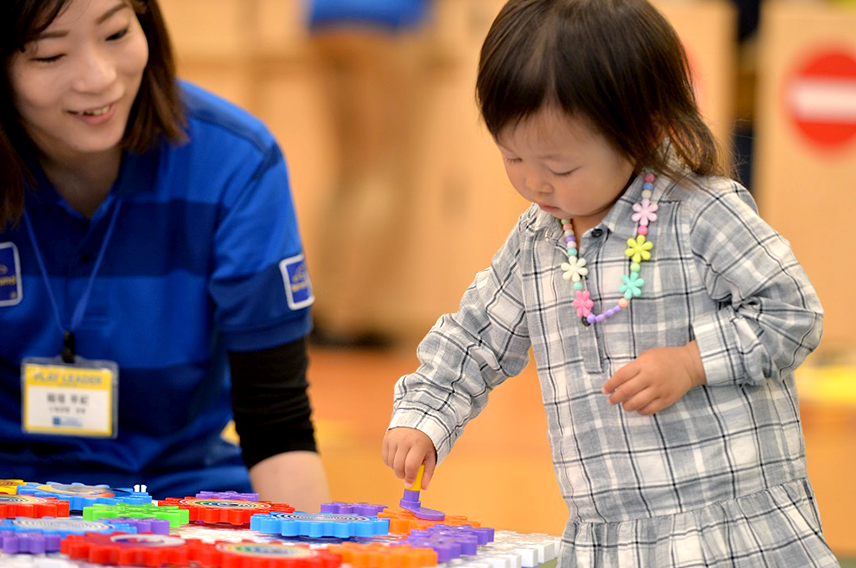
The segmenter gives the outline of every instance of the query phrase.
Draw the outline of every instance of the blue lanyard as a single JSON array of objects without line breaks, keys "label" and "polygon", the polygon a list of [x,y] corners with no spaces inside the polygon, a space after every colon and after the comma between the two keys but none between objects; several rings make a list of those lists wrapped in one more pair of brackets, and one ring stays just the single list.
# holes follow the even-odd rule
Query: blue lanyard
[{"label": "blue lanyard", "polygon": [[38,264],[42,275],[53,310],[56,322],[63,335],[63,343],[62,358],[65,363],[73,363],[75,354],[74,333],[82,321],[87,306],[90,298],[96,275],[101,265],[107,246],[112,234],[121,204],[121,199],[117,198],[102,244],[86,287],[73,312],[71,320],[67,327],[63,324],[58,307],[30,219],[25,209],[24,219]]}]

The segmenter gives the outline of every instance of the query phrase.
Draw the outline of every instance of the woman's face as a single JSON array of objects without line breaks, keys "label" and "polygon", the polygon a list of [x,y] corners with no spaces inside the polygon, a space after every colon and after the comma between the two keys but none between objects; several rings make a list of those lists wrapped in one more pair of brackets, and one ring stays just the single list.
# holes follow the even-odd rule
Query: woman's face
[{"label": "woman's face", "polygon": [[79,157],[115,150],[121,142],[148,58],[148,43],[134,11],[125,0],[71,0],[59,15],[38,37],[12,56],[10,68],[10,80],[13,100],[25,130],[40,150],[49,158],[65,161]]}]

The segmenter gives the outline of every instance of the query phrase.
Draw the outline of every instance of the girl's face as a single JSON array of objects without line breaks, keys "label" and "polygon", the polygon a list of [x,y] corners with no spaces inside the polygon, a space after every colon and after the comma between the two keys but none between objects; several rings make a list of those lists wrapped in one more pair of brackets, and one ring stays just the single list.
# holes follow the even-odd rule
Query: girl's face
[{"label": "girl's face", "polygon": [[50,158],[68,160],[79,156],[115,150],[121,142],[148,58],[148,43],[134,11],[125,0],[71,0],[57,17],[37,39],[27,44],[23,52],[14,53],[11,60],[10,78],[13,100],[25,130],[40,150]]},{"label": "girl's face", "polygon": [[611,146],[601,134],[591,129],[585,121],[569,116],[562,111],[551,106],[545,106],[535,114],[518,123],[507,126],[500,131],[496,141],[504,160],[507,174],[512,184],[521,195],[555,217],[573,219],[579,234],[600,222],[625,189],[635,166]]}]

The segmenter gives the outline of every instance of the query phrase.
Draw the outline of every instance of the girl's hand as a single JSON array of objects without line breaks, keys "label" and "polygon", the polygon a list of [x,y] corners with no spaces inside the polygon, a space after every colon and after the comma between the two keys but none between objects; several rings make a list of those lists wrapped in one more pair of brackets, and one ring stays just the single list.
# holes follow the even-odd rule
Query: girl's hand
[{"label": "girl's hand", "polygon": [[384,464],[392,468],[398,478],[404,479],[406,486],[410,487],[415,482],[420,464],[424,463],[425,467],[423,473],[421,489],[427,489],[435,468],[437,459],[436,450],[430,438],[420,430],[404,427],[398,427],[388,430],[384,437],[382,449],[382,456]]},{"label": "girl's hand", "polygon": [[692,388],[707,383],[697,343],[693,341],[682,347],[665,347],[651,349],[642,353],[633,361],[622,367],[603,385],[602,393],[610,395],[607,401],[611,404],[622,404],[625,411],[636,411],[641,415],[649,415],[659,411],[675,403]]}]

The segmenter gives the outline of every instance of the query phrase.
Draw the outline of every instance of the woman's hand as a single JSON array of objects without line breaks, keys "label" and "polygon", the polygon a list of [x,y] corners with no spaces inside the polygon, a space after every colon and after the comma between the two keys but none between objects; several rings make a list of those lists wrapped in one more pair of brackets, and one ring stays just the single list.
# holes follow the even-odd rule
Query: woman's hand
[{"label": "woman's hand", "polygon": [[383,440],[382,455],[384,464],[392,468],[398,478],[403,478],[407,487],[413,486],[416,479],[419,467],[423,462],[425,466],[423,474],[421,489],[427,489],[436,465],[437,455],[432,441],[428,436],[419,430],[405,427],[399,427],[388,430]]},{"label": "woman's hand", "polygon": [[637,412],[641,415],[649,415],[664,409],[676,402],[692,388],[707,383],[697,343],[693,341],[682,347],[666,347],[650,349],[642,353],[633,361],[622,367],[603,385],[602,393],[610,395],[607,401],[611,404],[622,404],[624,410]]}]

